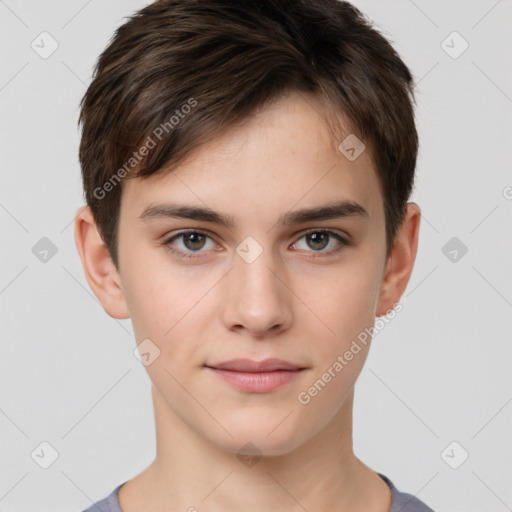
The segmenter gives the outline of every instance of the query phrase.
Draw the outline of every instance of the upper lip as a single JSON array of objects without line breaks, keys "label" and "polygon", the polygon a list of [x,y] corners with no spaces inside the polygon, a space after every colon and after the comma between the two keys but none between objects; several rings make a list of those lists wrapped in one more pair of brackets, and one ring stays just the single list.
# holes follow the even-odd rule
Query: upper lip
[{"label": "upper lip", "polygon": [[255,373],[262,372],[266,372],[278,370],[299,370],[304,368],[295,364],[279,359],[272,358],[260,361],[255,361],[248,359],[237,359],[209,365],[205,365],[211,368],[228,370],[242,372],[250,372]]}]

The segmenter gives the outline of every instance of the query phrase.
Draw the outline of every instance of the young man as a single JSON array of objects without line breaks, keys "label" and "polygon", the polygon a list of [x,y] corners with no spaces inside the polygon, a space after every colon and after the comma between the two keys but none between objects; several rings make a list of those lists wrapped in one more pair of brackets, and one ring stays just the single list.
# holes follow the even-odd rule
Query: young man
[{"label": "young man", "polygon": [[352,409],[355,384],[371,345],[367,335],[377,316],[393,314],[411,274],[417,249],[420,209],[408,201],[413,185],[418,143],[414,119],[412,75],[391,46],[352,5],[336,0],[252,0],[236,3],[226,0],[160,0],[142,9],[121,26],[99,60],[93,80],[81,104],[82,135],[80,157],[87,204],[76,213],[75,238],[87,281],[110,317],[131,318],[141,359],[151,379],[156,426],[157,456],[151,465],[87,510],[118,512],[202,511],[286,511],[415,512],[431,510],[417,498],[398,491],[389,478],[372,470],[356,457],[352,448]]}]

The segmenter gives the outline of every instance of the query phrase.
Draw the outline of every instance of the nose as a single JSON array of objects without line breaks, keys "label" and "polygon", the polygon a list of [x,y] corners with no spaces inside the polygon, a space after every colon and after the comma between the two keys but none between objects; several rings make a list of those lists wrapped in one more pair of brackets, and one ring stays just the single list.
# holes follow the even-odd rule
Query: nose
[{"label": "nose", "polygon": [[255,260],[249,263],[235,253],[232,271],[228,272],[222,314],[222,320],[227,329],[248,333],[254,337],[260,337],[274,336],[280,332],[288,329],[292,321],[292,300],[293,296],[288,285],[286,271],[283,267],[277,267],[270,251],[264,250]]}]

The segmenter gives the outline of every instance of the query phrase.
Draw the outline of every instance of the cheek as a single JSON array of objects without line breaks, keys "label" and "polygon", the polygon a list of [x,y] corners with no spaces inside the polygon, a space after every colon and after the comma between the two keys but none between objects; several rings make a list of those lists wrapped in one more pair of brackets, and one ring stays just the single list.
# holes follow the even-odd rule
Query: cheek
[{"label": "cheek", "polygon": [[[337,275],[337,279],[329,281],[329,286],[324,287],[324,292],[317,294],[312,310],[321,312],[320,317],[324,325],[308,322],[306,328],[315,347],[311,354],[315,370],[297,398],[299,403],[307,407],[308,412],[315,415],[316,411],[325,421],[330,421],[334,415],[340,413],[341,406],[354,385],[365,363],[371,340],[369,328],[375,323],[375,307],[378,288],[375,283],[378,278],[377,271],[368,272],[368,266],[362,265],[356,272],[355,266],[349,270],[340,271]],[[326,410],[330,416],[326,418]]]},{"label": "cheek", "polygon": [[316,294],[310,310],[319,311],[318,316],[322,321],[325,327],[323,331],[327,337],[333,339],[336,348],[340,349],[356,337],[361,331],[374,324],[379,288],[379,274],[375,264],[373,267],[359,263],[347,267],[334,274]]},{"label": "cheek", "polygon": [[[213,273],[195,272],[190,269],[186,272],[182,272],[178,269],[156,261],[144,271],[134,262],[124,286],[125,297],[131,314],[132,323],[137,344],[148,338],[158,348],[159,354],[154,364],[146,366],[149,375],[156,380],[163,379],[166,383],[169,376],[164,370],[166,369],[177,377],[190,365],[201,364],[201,347],[199,341],[206,327],[211,304],[206,296],[218,279]],[[145,261],[150,261],[148,255]]]},{"label": "cheek", "polygon": [[[175,275],[158,265],[147,265],[137,264],[134,257],[131,267],[127,267],[126,276],[123,280],[123,291],[130,313],[137,341],[146,338],[154,340],[157,345],[165,344],[171,339],[180,325],[180,321],[193,306],[194,296],[190,289],[190,282],[185,283],[185,278],[179,275]],[[139,261],[150,261],[150,259],[141,257]]]}]

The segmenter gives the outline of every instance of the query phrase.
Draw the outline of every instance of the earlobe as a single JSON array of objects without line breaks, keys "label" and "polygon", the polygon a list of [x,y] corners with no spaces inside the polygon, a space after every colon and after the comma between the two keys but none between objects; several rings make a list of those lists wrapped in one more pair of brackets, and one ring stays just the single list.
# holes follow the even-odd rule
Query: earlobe
[{"label": "earlobe", "polygon": [[75,218],[75,241],[88,284],[101,303],[104,309],[111,317],[119,319],[129,318],[130,314],[120,285],[122,280],[113,263],[108,250],[102,239],[89,206],[83,206],[77,210]]},{"label": "earlobe", "polygon": [[403,221],[397,232],[395,239],[393,248],[387,262],[381,286],[377,308],[377,315],[382,316],[391,310],[393,306],[400,298],[405,290],[410,278],[417,252],[421,211],[417,204],[412,202],[407,204],[407,210]]}]

